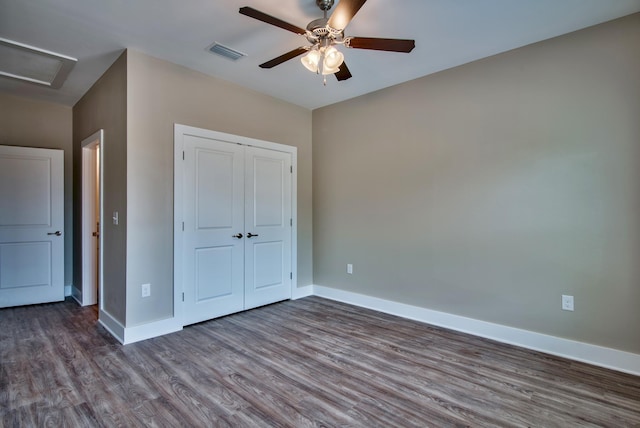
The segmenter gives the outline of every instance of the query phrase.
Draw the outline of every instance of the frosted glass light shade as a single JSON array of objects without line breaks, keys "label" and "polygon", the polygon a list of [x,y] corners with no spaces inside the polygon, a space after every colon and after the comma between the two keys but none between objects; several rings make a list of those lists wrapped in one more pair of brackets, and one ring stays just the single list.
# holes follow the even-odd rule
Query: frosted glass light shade
[{"label": "frosted glass light shade", "polygon": [[320,52],[316,50],[311,50],[306,54],[301,59],[302,64],[310,71],[314,73],[318,71],[318,65],[320,58]]},{"label": "frosted glass light shade", "polygon": [[322,74],[324,75],[328,75],[333,74],[339,71],[339,67],[329,68],[330,67],[325,67],[323,66],[322,70]]},{"label": "frosted glass light shade", "polygon": [[333,74],[337,72],[342,64],[344,60],[344,55],[334,47],[331,46],[325,50],[322,73],[324,75]]},{"label": "frosted glass light shade", "polygon": [[344,55],[334,47],[332,46],[327,48],[325,52],[325,56],[323,65],[327,68],[336,69],[343,63],[344,59]]}]

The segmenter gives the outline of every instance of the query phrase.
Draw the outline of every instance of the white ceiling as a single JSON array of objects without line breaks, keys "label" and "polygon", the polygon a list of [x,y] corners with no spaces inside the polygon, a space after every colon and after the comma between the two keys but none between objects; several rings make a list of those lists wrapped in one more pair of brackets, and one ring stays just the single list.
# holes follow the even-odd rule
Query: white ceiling
[{"label": "white ceiling", "polygon": [[[74,105],[126,47],[215,76],[310,109],[327,105],[482,58],[640,11],[640,0],[368,0],[346,29],[345,35],[368,37],[413,38],[417,47],[409,54],[341,48],[353,77],[340,83],[330,75],[325,88],[321,77],[306,70],[297,58],[269,70],[261,69],[257,65],[308,43],[303,37],[239,14],[239,7],[249,6],[303,28],[312,20],[323,15],[312,0],[0,0],[0,37],[77,58],[78,62],[61,89],[56,90],[0,77],[0,91],[12,94],[70,105]],[[235,62],[209,53],[206,49],[214,42],[218,42],[249,55]]]}]

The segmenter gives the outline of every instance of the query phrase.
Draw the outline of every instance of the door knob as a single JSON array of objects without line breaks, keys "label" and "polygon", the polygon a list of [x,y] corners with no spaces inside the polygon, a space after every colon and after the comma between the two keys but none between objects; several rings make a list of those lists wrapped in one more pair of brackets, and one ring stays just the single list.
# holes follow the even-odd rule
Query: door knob
[{"label": "door knob", "polygon": [[256,234],[253,234],[249,232],[247,235],[247,238],[256,237],[260,235]]},{"label": "door knob", "polygon": [[244,236],[243,235],[242,233],[239,233],[237,234],[231,236],[238,239],[240,239]]},{"label": "door knob", "polygon": [[62,233],[59,231],[55,231],[57,232],[52,232],[46,234],[49,235],[61,236]]}]

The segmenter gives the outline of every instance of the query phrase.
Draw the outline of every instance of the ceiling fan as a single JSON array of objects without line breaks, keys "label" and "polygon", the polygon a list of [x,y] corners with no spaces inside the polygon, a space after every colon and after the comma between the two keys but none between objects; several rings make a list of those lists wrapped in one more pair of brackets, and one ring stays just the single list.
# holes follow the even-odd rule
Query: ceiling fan
[{"label": "ceiling fan", "polygon": [[304,66],[310,71],[323,75],[326,85],[326,75],[334,74],[339,82],[353,77],[344,61],[344,55],[334,46],[341,45],[351,48],[409,53],[415,46],[415,40],[344,36],[344,29],[367,0],[340,0],[336,8],[328,19],[326,14],[334,4],[334,0],[316,0],[316,5],[323,11],[324,17],[312,21],[303,29],[247,6],[239,8],[239,13],[306,37],[311,46],[302,46],[264,63],[258,66],[262,68],[271,68],[306,53],[301,59]]}]

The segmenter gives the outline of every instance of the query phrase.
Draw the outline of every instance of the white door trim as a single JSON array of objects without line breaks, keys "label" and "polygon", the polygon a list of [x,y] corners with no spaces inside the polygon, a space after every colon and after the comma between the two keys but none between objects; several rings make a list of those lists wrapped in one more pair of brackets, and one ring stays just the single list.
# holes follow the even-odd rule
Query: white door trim
[{"label": "white door trim", "polygon": [[100,130],[81,141],[82,158],[81,223],[82,233],[81,237],[82,247],[82,288],[79,297],[74,289],[74,298],[83,306],[96,304],[99,300],[102,307],[103,261],[103,222],[101,219],[99,232],[98,267],[99,299],[96,293],[92,279],[95,275],[92,247],[94,245],[92,237],[95,219],[86,215],[93,212],[91,205],[95,203],[95,151],[96,146],[99,150],[99,218],[103,219],[103,188],[104,130]]},{"label": "white door trim", "polygon": [[291,264],[292,270],[291,293],[294,297],[294,292],[297,287],[297,147],[209,130],[174,123],[174,318],[183,319],[182,309],[183,277],[182,246],[183,211],[184,194],[183,184],[184,175],[183,158],[184,146],[183,139],[184,135],[214,139],[221,141],[279,151],[291,154],[292,176],[292,223]]}]

